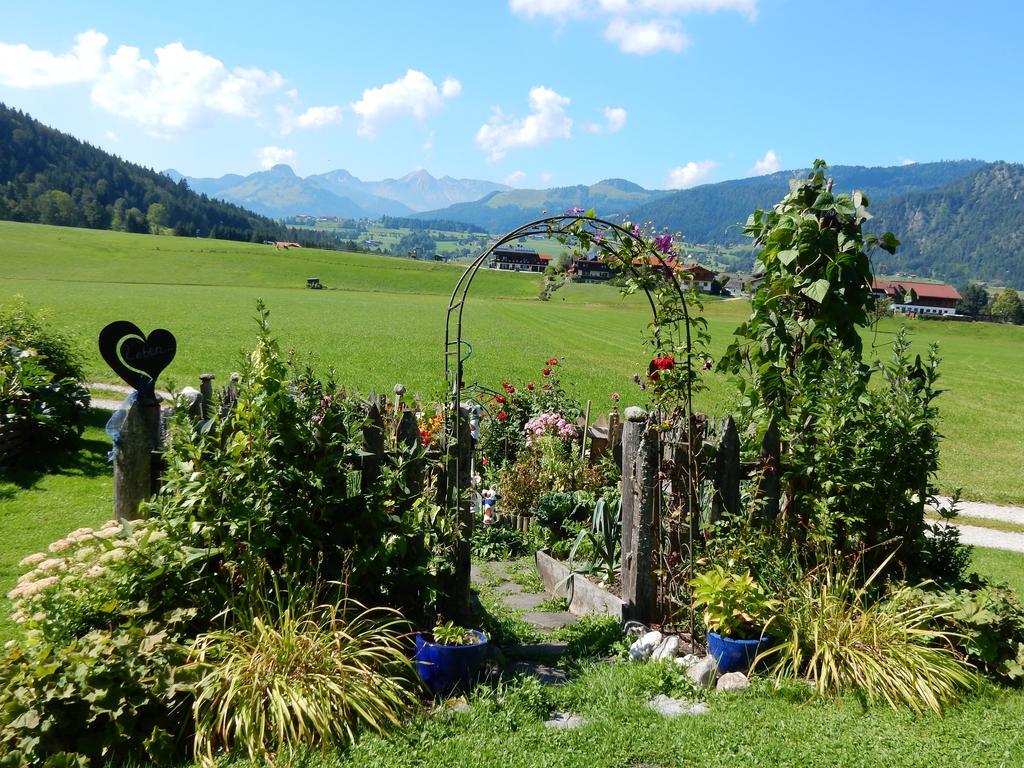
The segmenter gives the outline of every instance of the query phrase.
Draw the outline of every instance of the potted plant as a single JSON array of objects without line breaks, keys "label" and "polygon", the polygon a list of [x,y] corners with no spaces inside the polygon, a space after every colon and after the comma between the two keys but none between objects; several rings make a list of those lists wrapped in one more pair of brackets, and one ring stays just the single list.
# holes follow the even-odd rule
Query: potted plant
[{"label": "potted plant", "polygon": [[436,625],[431,633],[416,633],[415,638],[415,663],[418,674],[434,694],[448,692],[472,680],[478,673],[486,657],[490,642],[483,632],[463,628],[448,621]]},{"label": "potted plant", "polygon": [[708,652],[715,660],[719,672],[747,671],[759,653],[771,646],[772,638],[764,632],[779,604],[752,578],[751,572],[732,573],[717,565],[710,570],[698,576],[691,581],[695,606],[703,609],[704,622],[707,629]]}]

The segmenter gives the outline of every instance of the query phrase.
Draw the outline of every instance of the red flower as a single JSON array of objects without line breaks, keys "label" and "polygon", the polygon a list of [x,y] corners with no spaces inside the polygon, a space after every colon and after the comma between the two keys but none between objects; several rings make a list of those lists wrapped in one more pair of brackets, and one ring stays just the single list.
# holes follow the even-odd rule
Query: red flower
[{"label": "red flower", "polygon": [[489,464],[489,460],[485,457],[486,458],[482,458],[482,464],[483,466],[487,466]]},{"label": "red flower", "polygon": [[550,366],[555,366],[559,363],[557,358],[552,358],[547,361],[547,365]]},{"label": "red flower", "polygon": [[502,395],[498,395],[494,397],[494,401],[503,404],[507,403],[507,398]]},{"label": "red flower", "polygon": [[535,387],[534,383],[533,382],[529,382],[527,385],[528,390],[533,391]]},{"label": "red flower", "polygon": [[550,375],[551,373],[551,369],[549,368],[545,368],[542,370],[542,374],[546,377]]},{"label": "red flower", "polygon": [[661,371],[667,371],[672,369],[675,364],[675,358],[669,355],[652,359],[649,365],[648,375],[651,380],[656,381],[659,379]]},{"label": "red flower", "polygon": [[552,387],[550,384],[546,383],[543,385],[543,389],[547,391],[549,391],[553,388]]},{"label": "red flower", "polygon": [[497,418],[502,421],[507,420],[508,416],[504,411],[500,411],[497,415]]}]

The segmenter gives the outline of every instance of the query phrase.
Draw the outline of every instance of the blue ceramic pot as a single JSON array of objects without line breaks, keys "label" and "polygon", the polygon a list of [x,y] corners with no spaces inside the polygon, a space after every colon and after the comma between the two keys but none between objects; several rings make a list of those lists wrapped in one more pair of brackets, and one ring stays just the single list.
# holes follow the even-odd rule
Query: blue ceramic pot
[{"label": "blue ceramic pot", "polygon": [[471,630],[480,642],[470,645],[445,645],[434,643],[420,633],[415,634],[415,654],[414,659],[417,672],[433,693],[447,693],[462,685],[468,683],[476,677],[489,651],[489,641],[485,634],[475,630]]},{"label": "blue ceramic pot", "polygon": [[771,647],[773,643],[771,636],[765,635],[757,639],[743,640],[725,637],[713,632],[708,632],[707,636],[708,650],[709,655],[715,659],[719,673],[724,673],[740,671],[747,672],[758,654]]}]

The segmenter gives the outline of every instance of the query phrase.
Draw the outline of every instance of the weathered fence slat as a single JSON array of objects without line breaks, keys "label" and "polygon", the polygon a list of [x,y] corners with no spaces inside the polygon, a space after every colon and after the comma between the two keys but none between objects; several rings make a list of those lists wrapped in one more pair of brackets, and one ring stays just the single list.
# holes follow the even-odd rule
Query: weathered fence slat
[{"label": "weathered fence slat", "polygon": [[365,491],[374,485],[381,475],[385,449],[383,420],[377,403],[373,400],[367,411],[367,423],[363,431],[363,450],[367,455],[363,456],[361,464],[361,488]]},{"label": "weathered fence slat", "polygon": [[778,428],[774,417],[769,424],[762,441],[760,455],[759,466],[757,472],[757,485],[756,496],[760,503],[751,506],[751,516],[759,506],[762,515],[769,520],[773,520],[778,517],[780,508],[781,472],[781,446]]},{"label": "weathered fence slat", "polygon": [[641,409],[628,409],[622,436],[623,477],[622,484],[622,527],[623,533],[621,570],[622,594],[627,618],[648,623],[655,617],[657,594],[657,579],[654,559],[657,534],[655,527],[656,495],[660,493],[657,482],[659,450],[657,432],[649,428],[646,413]]},{"label": "weathered fence slat", "polygon": [[733,418],[729,415],[722,424],[719,442],[714,462],[714,470],[712,476],[714,490],[709,523],[714,524],[724,512],[734,515],[739,514],[741,501],[740,492],[740,476],[741,476],[739,435]]}]

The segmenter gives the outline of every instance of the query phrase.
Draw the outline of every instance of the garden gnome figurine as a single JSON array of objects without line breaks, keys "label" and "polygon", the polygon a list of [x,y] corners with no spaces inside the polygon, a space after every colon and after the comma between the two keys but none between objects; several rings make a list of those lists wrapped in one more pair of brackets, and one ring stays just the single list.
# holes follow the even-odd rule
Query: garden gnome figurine
[{"label": "garden gnome figurine", "polygon": [[491,525],[494,520],[494,512],[497,496],[494,488],[489,488],[484,490],[482,494],[483,498],[483,521],[484,525]]}]

